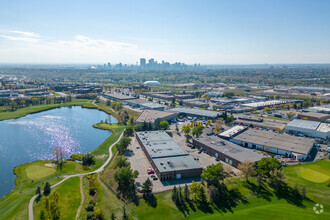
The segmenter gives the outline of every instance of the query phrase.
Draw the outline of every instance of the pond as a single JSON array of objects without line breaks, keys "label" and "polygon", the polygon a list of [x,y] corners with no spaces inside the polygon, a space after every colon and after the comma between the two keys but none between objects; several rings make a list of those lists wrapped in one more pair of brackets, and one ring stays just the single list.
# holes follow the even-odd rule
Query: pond
[{"label": "pond", "polygon": [[[60,146],[64,148],[68,158],[72,153],[87,153],[95,149],[107,138],[112,134],[109,131],[93,128],[92,125],[101,121],[108,120],[109,115],[104,112],[94,109],[90,109],[79,107],[63,107],[32,114],[16,119],[0,121],[0,187],[0,198],[15,187],[13,169],[14,167],[23,163],[39,160],[52,159],[52,154],[55,146]],[[111,123],[117,123],[116,119],[111,116]]]}]

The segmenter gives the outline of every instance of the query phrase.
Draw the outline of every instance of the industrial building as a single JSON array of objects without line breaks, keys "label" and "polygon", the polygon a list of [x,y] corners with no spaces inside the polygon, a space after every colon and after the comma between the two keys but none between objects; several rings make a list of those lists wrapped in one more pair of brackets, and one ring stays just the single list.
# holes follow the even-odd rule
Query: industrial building
[{"label": "industrial building", "polygon": [[248,160],[252,162],[256,162],[262,159],[264,156],[250,149],[244,148],[235,144],[215,136],[209,136],[207,137],[197,138],[193,139],[193,144],[198,148],[215,157],[220,159],[225,162],[235,167],[239,167],[237,166],[244,161]]},{"label": "industrial building", "polygon": [[129,96],[118,93],[104,93],[103,96],[104,97],[108,99],[110,99],[114,101],[119,101],[125,103],[123,104],[127,104],[128,99],[129,100],[138,99],[135,97]]},{"label": "industrial building", "polygon": [[324,106],[318,106],[307,108],[309,109],[305,109],[302,111],[307,112],[312,112],[323,113],[330,114],[330,105],[326,105]]},{"label": "industrial building", "polygon": [[309,120],[313,121],[324,122],[328,119],[330,119],[330,114],[319,113],[315,112],[303,112],[299,114],[298,115],[298,119],[302,119]]},{"label": "industrial building", "polygon": [[241,132],[236,133],[238,134],[231,134],[230,141],[236,144],[249,148],[256,149],[276,154],[294,158],[298,160],[305,160],[308,156],[312,149],[314,145],[314,140],[310,138],[292,136],[287,134],[280,134],[273,132],[263,130],[255,129],[248,129]]},{"label": "industrial building", "polygon": [[201,118],[207,119],[211,119],[213,120],[222,115],[222,112],[212,111],[199,109],[181,107],[170,109],[167,111],[174,112],[178,113],[178,115],[185,116],[189,116]]},{"label": "industrial building", "polygon": [[204,100],[200,99],[184,99],[186,100],[182,100],[183,105],[195,107],[202,108],[206,108],[210,105]]},{"label": "industrial building", "polygon": [[160,180],[181,179],[181,178],[198,177],[201,175],[203,168],[184,150],[164,131],[145,131],[143,132],[136,132],[136,136],[137,140],[141,146],[146,156],[150,162]]},{"label": "industrial building", "polygon": [[176,119],[177,115],[176,113],[166,112],[162,111],[150,110],[145,110],[137,117],[135,122],[139,124],[140,123],[146,122],[151,123],[154,128],[156,124],[162,121],[170,121],[174,119]]},{"label": "industrial building", "polygon": [[287,124],[287,125],[285,129],[287,133],[292,134],[299,135],[303,135],[309,137],[325,139],[330,139],[330,124],[313,121],[304,120],[298,119],[296,119]]},{"label": "industrial building", "polygon": [[249,120],[238,119],[234,121],[236,124],[241,125],[252,127],[256,127],[270,130],[275,131],[280,131],[284,130],[284,129],[286,125],[283,121],[283,123],[278,122],[266,121],[259,121],[261,122]]},{"label": "industrial building", "polygon": [[271,100],[267,101],[257,102],[243,104],[240,106],[245,107],[261,109],[265,107],[267,107],[277,105],[289,103],[298,103],[303,102],[300,100]]}]

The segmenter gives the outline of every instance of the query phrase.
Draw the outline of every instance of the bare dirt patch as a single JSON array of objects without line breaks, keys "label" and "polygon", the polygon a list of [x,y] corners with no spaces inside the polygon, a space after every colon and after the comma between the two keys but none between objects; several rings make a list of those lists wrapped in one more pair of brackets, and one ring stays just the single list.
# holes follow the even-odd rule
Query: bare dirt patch
[{"label": "bare dirt patch", "polygon": [[54,163],[46,163],[45,166],[48,167],[55,168],[56,166],[56,164]]}]

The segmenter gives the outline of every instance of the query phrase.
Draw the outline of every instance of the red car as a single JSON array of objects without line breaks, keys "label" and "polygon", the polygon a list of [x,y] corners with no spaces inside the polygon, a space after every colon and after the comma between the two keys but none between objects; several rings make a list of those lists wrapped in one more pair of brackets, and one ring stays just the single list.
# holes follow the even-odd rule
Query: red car
[{"label": "red car", "polygon": [[154,174],[154,170],[148,170],[148,174]]}]

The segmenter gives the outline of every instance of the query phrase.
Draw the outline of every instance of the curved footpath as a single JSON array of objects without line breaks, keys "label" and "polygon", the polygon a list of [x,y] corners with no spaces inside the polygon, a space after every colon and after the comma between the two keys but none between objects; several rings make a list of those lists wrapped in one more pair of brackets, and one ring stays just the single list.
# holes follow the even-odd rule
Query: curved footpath
[{"label": "curved footpath", "polygon": [[[74,177],[80,177],[91,174],[96,173],[102,172],[105,167],[110,161],[112,158],[112,150],[113,146],[119,142],[122,137],[124,133],[124,130],[118,139],[118,140],[109,147],[109,156],[105,163],[99,168],[97,170],[93,171],[92,172],[75,174],[67,176],[62,180],[59,182],[51,186],[51,188],[53,188],[59,185],[68,179]],[[29,220],[33,220],[34,219],[33,210],[33,205],[37,195],[34,195],[30,200],[28,210],[29,216]]]}]

